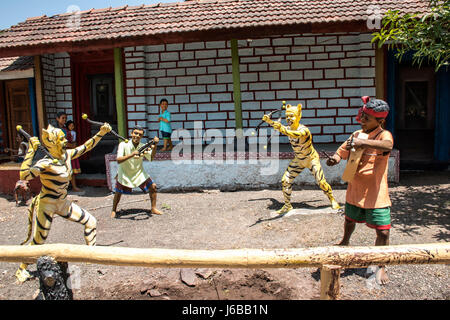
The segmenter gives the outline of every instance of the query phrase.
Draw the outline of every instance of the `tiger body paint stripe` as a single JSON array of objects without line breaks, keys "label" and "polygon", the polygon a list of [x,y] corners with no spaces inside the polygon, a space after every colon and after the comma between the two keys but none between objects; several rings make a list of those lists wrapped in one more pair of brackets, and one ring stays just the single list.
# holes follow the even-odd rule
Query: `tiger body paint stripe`
[{"label": "tiger body paint stripe", "polygon": [[[38,161],[36,164],[32,165],[32,161],[37,148],[35,140],[31,142],[25,158],[21,166],[20,175],[20,180],[30,180],[39,176],[42,186],[41,190],[38,196],[34,197],[28,211],[28,232],[27,239],[21,244],[23,245],[27,243],[33,235],[30,245],[38,245],[43,244],[46,240],[50,231],[54,214],[59,215],[68,220],[80,223],[84,226],[84,237],[87,245],[96,245],[96,231],[97,221],[92,215],[67,199],[67,188],[70,182],[72,175],[72,171],[71,160],[81,156],[95,147],[104,135],[99,133],[87,141],[82,145],[74,149],[65,149],[64,145],[67,141],[62,131],[49,126],[47,130],[43,130],[43,141],[51,144],[46,146],[50,153],[58,160],[57,164],[47,157]],[[26,269],[28,264],[22,263],[16,273],[16,276],[20,282],[24,281],[30,276]],[[105,125],[101,130],[107,131],[111,129],[109,125]],[[33,230],[33,216],[35,212],[34,225],[34,233]],[[62,151],[57,158],[58,150]]]},{"label": "tiger body paint stripe", "polygon": [[305,168],[309,169],[313,175],[317,184],[327,196],[331,203],[332,208],[335,209],[341,208],[334,198],[331,187],[326,181],[320,162],[319,155],[313,146],[313,140],[310,130],[305,126],[300,123],[302,112],[302,106],[300,103],[297,107],[288,105],[286,109],[286,120],[289,126],[284,126],[279,122],[271,121],[269,116],[264,116],[263,120],[280,132],[288,137],[295,156],[289,165],[282,178],[282,189],[285,205],[277,212],[281,214],[286,213],[292,209],[291,200],[292,190],[292,186],[295,179]]}]

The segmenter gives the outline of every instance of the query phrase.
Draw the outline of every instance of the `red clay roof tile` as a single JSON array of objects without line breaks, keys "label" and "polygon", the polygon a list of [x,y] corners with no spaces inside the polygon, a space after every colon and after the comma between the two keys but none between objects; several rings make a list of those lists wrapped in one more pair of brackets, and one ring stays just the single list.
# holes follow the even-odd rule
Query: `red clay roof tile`
[{"label": "red clay roof tile", "polygon": [[32,69],[34,66],[34,61],[33,57],[29,57],[25,56],[23,57],[14,57],[0,58],[0,72],[17,71],[22,71]]},{"label": "red clay roof tile", "polygon": [[49,17],[45,16],[30,18],[25,21],[0,32],[0,56],[5,56],[4,50],[15,48],[37,48],[46,43],[57,45],[106,39],[114,40],[133,37],[145,37],[161,39],[168,33],[175,33],[184,34],[201,30],[214,32],[215,30],[262,27],[266,26],[298,25],[343,22],[365,22],[370,14],[369,6],[377,5],[381,12],[385,12],[389,9],[398,9],[404,12],[426,12],[428,7],[428,0],[361,0],[357,1],[349,0],[195,0],[175,3],[162,3],[154,5],[124,6],[116,8],[93,9],[75,14],[62,14]]}]

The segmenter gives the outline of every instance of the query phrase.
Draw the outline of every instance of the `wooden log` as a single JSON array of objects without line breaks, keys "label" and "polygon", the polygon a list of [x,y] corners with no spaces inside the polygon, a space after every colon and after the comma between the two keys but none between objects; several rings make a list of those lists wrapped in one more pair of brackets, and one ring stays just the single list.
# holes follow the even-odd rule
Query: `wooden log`
[{"label": "wooden log", "polygon": [[321,293],[320,300],[338,300],[340,292],[340,273],[342,268],[340,266],[330,265],[323,265],[321,269]]},{"label": "wooden log", "polygon": [[[352,148],[343,174],[342,176],[342,180],[348,182],[350,182],[353,178],[356,173],[359,164],[364,150],[363,148],[357,149],[356,150]],[[360,132],[357,137],[359,139],[367,139],[368,135],[364,133]]]},{"label": "wooden log", "polygon": [[380,265],[421,264],[450,264],[450,243],[435,243],[433,244],[415,244],[392,246],[349,247],[336,246],[312,248],[276,249],[198,250],[149,249],[114,247],[108,247],[65,244],[53,244],[30,246],[0,246],[0,261],[7,262],[16,262],[35,263],[40,256],[50,256],[59,262],[86,262],[94,264],[125,266],[175,268],[283,268],[320,267],[324,265],[339,265],[346,268],[366,267],[373,264]]}]

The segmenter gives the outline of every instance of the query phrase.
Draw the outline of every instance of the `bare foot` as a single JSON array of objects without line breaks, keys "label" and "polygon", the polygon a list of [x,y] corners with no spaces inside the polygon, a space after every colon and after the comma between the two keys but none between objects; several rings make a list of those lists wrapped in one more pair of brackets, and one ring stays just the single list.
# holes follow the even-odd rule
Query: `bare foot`
[{"label": "bare foot", "polygon": [[349,242],[345,242],[343,239],[342,241],[334,245],[337,246],[348,246],[349,244]]},{"label": "bare foot", "polygon": [[389,282],[389,277],[388,279],[387,273],[384,266],[378,269],[376,276],[376,280],[378,284],[385,285]]},{"label": "bare foot", "polygon": [[163,148],[159,151],[166,151],[168,149]]},{"label": "bare foot", "polygon": [[156,208],[152,208],[152,210],[151,210],[153,214],[158,215],[162,215],[163,213],[157,209]]},{"label": "bare foot", "polygon": [[111,213],[111,218],[115,218],[116,217],[116,213],[117,212],[113,211]]},{"label": "bare foot", "polygon": [[79,188],[74,188],[76,187],[72,188],[72,191],[77,192],[82,192],[83,190]]}]

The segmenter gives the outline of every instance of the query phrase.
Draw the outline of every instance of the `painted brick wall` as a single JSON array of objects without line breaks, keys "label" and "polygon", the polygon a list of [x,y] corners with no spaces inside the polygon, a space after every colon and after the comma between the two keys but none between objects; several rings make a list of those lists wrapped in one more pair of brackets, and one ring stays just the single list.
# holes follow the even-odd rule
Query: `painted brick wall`
[{"label": "painted brick wall", "polygon": [[44,82],[44,99],[49,123],[55,125],[56,123],[56,114],[61,111],[67,112],[68,119],[72,119],[73,112],[72,105],[72,90],[71,81],[70,58],[68,53],[55,53],[57,54],[42,55],[42,63]]},{"label": "painted brick wall", "polygon": [[65,111],[68,116],[68,119],[73,119],[72,98],[72,85],[70,63],[70,57],[68,53],[59,53],[55,55],[55,78],[56,108],[57,112]]},{"label": "painted brick wall", "polygon": [[[332,143],[344,141],[350,133],[359,128],[354,119],[361,102],[360,97],[364,95],[375,96],[375,53],[370,34],[348,33],[308,34],[239,41],[243,121],[244,129],[253,128],[257,125],[265,112],[280,107],[283,100],[291,104],[303,103],[303,123],[310,128],[315,142]],[[151,136],[156,135],[159,127],[157,117],[159,113],[158,104],[161,98],[168,98],[173,128],[193,130],[194,121],[202,121],[204,128],[214,128],[222,130],[235,128],[234,115],[231,45],[229,41],[214,41],[158,45],[125,49],[126,87],[129,128],[135,124],[146,125]],[[287,142],[287,138],[282,138],[282,142]]]},{"label": "painted brick wall", "polygon": [[41,59],[42,61],[43,86],[44,94],[44,102],[48,119],[48,123],[54,125],[56,124],[55,120],[57,111],[56,107],[55,76],[55,67],[54,54],[49,54],[47,55],[43,55]]},{"label": "painted brick wall", "polygon": [[146,128],[148,120],[146,97],[146,81],[145,76],[146,60],[145,47],[137,47],[131,49],[129,48],[125,49],[125,56],[126,60],[125,67],[125,75],[126,81],[125,85],[126,107],[128,123],[128,127],[130,131],[136,125]]}]

